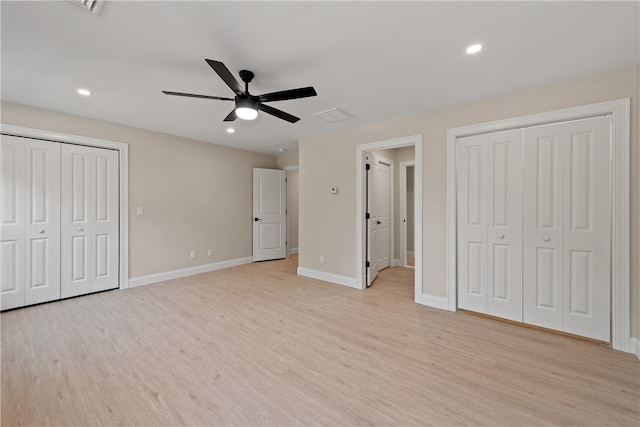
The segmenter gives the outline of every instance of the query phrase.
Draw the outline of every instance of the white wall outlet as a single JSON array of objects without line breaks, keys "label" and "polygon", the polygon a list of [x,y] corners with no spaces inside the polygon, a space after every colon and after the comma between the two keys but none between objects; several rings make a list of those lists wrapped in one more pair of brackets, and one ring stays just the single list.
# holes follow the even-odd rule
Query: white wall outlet
[{"label": "white wall outlet", "polygon": [[213,254],[213,249],[211,248],[209,248],[207,252],[208,257],[209,256],[212,256]]},{"label": "white wall outlet", "polygon": [[136,211],[137,215],[143,215],[143,207],[137,207]]},{"label": "white wall outlet", "polygon": [[330,189],[330,194],[337,194],[338,190],[338,187],[336,186],[331,186]]},{"label": "white wall outlet", "polygon": [[197,258],[196,257],[196,251],[194,250],[192,250],[190,254],[190,257],[193,259]]},{"label": "white wall outlet", "polygon": [[324,263],[324,255],[320,255],[319,259],[320,261],[320,263]]}]

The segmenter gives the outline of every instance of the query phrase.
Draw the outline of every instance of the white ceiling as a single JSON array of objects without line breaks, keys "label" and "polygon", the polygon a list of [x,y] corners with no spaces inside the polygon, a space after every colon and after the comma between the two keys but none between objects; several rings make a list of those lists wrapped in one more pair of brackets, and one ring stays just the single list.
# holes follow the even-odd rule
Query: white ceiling
[{"label": "white ceiling", "polygon": [[[295,152],[298,139],[378,121],[436,109],[486,97],[639,63],[639,2],[218,2],[107,2],[96,17],[67,2],[1,2],[1,96],[4,100],[275,155],[280,146]],[[164,96],[162,90],[232,97],[232,93],[203,59],[222,60],[235,76],[240,69],[249,69],[257,74],[249,89],[256,94],[313,85],[318,97],[269,104],[302,118],[293,125],[262,113],[254,122],[235,121],[236,134],[228,135],[223,118],[234,108],[231,102]],[[338,106],[355,117],[332,125],[313,117],[313,113]],[[476,41],[486,46],[480,54],[470,57],[463,50]],[[79,86],[93,90],[94,96],[85,99],[74,93]]]}]

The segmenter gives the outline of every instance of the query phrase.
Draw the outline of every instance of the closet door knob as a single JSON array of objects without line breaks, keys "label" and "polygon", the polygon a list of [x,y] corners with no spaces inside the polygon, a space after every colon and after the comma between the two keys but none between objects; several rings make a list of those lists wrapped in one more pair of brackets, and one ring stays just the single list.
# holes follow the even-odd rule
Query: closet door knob
[{"label": "closet door knob", "polygon": [[84,231],[84,228],[81,227],[76,230],[80,232]]},{"label": "closet door knob", "polygon": [[499,234],[498,238],[499,237],[501,239],[502,239],[506,236],[503,234]]},{"label": "closet door knob", "polygon": [[550,242],[550,237],[546,236],[542,238],[544,239],[543,240],[548,242],[549,240]]},{"label": "closet door knob", "polygon": [[44,229],[38,229],[37,232],[38,233],[42,234],[46,232],[45,231]]}]

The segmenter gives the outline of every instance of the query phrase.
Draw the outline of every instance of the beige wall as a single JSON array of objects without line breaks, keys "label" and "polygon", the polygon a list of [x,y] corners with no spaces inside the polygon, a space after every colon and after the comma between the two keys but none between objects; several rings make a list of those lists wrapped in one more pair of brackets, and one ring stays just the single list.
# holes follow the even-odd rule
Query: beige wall
[{"label": "beige wall", "polygon": [[[401,118],[301,140],[299,146],[300,174],[300,188],[299,265],[306,268],[356,278],[355,252],[356,218],[356,145],[417,134],[423,135],[423,216],[424,263],[423,284],[425,293],[436,296],[446,296],[446,130],[452,128],[622,98],[632,98],[631,165],[631,205],[632,231],[631,248],[632,334],[637,337],[640,329],[639,311],[640,301],[638,268],[640,261],[638,249],[639,233],[639,220],[638,201],[640,194],[638,175],[639,164],[638,135],[638,87],[639,73],[638,66],[543,87],[500,96],[451,108]],[[333,184],[341,186],[339,197],[331,197],[324,189]],[[325,256],[325,263],[318,262],[321,254]]]},{"label": "beige wall", "polygon": [[[129,144],[129,214],[130,278],[217,262],[252,256],[252,167],[276,168],[276,157],[246,151],[115,124],[4,102],[1,105],[2,123],[17,125],[122,142]],[[144,207],[144,216],[135,215],[137,206]],[[197,259],[190,259],[190,250],[197,250]],[[214,250],[213,256],[206,256],[209,248]]]},{"label": "beige wall", "polygon": [[[288,209],[288,244],[289,249],[298,249],[298,218],[299,202],[298,198],[299,190],[299,173],[297,169],[293,170],[287,170],[287,203]],[[277,166],[281,169],[289,169],[292,167],[298,166],[298,153],[286,153],[288,154],[279,155],[277,159]]]}]

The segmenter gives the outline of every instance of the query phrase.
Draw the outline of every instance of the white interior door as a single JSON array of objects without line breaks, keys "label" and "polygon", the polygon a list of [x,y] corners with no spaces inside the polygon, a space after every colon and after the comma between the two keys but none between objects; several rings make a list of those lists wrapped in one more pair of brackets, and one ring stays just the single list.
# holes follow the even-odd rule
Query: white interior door
[{"label": "white interior door", "polygon": [[2,242],[0,247],[1,269],[1,308],[6,309],[60,299],[60,144],[52,142],[2,135]]},{"label": "white interior door", "polygon": [[478,135],[458,139],[458,188],[457,192],[458,200],[458,246],[458,307],[483,313],[488,312],[487,289],[487,241],[488,237],[487,226],[487,135]]},{"label": "white interior door", "polygon": [[610,116],[567,123],[564,127],[563,159],[564,175],[564,275],[564,292],[563,297],[564,331],[570,333],[610,342],[610,297],[611,281],[610,242],[611,234],[610,133]]},{"label": "white interior door", "polygon": [[563,124],[527,128],[524,133],[524,163],[523,246],[524,267],[523,272],[523,318],[526,323],[559,330],[563,329],[563,260],[564,256],[563,235],[563,205],[564,201],[563,190]]},{"label": "white interior door", "polygon": [[253,173],[253,261],[260,261],[287,258],[286,229],[286,171],[270,169],[254,168]]},{"label": "white interior door", "polygon": [[113,289],[119,286],[118,272],[119,230],[118,203],[118,153],[113,150],[67,144],[63,144],[62,149],[62,267],[62,293],[63,298],[109,289]]},{"label": "white interior door", "polygon": [[488,145],[487,166],[487,263],[487,312],[492,315],[522,322],[522,130],[488,133],[486,141]]},{"label": "white interior door", "polygon": [[26,271],[25,304],[29,305],[59,299],[61,290],[60,285],[60,143],[30,139],[24,139],[26,146],[26,211],[27,215],[26,232]]},{"label": "white interior door", "polygon": [[370,286],[377,276],[379,271],[390,266],[390,164],[388,160],[379,158],[370,152],[366,157],[369,165],[367,173],[367,186],[368,222],[367,285]]},{"label": "white interior door", "polygon": [[518,321],[522,321],[522,131],[515,130],[467,137],[458,139],[459,172],[458,191],[458,263],[459,284],[458,295],[459,307]]},{"label": "white interior door", "polygon": [[25,238],[26,222],[25,203],[26,181],[25,143],[23,139],[12,136],[2,135],[0,142],[0,160],[1,164],[0,199],[2,205],[0,211],[0,308],[3,310],[23,306],[25,302]]}]

